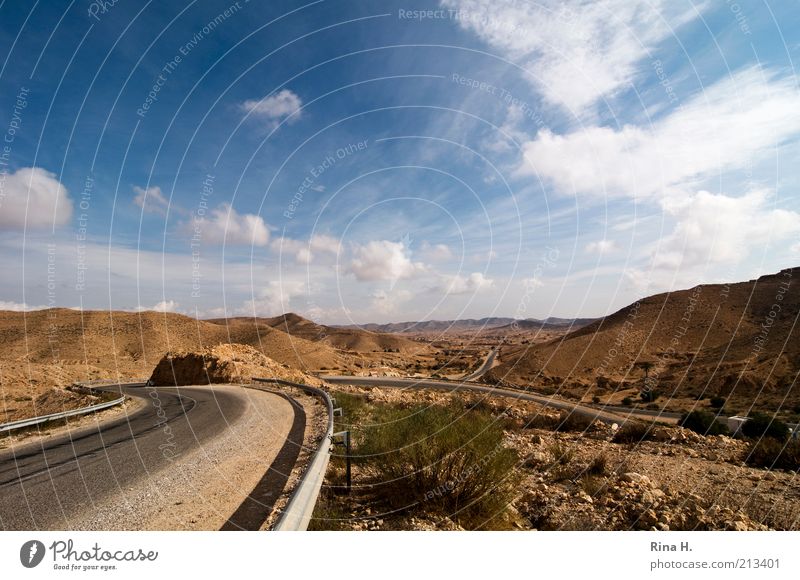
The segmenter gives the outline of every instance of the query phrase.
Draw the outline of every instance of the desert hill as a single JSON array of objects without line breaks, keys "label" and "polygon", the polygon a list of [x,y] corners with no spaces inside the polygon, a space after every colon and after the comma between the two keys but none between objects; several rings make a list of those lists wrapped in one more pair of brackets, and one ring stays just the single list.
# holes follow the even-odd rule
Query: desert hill
[{"label": "desert hill", "polygon": [[173,313],[101,311],[80,311],[68,309],[53,309],[25,313],[13,312],[0,312],[0,362],[24,361],[38,363],[50,363],[60,361],[92,365],[113,369],[141,369],[146,375],[168,350],[196,350],[223,343],[234,342],[253,346],[278,362],[297,368],[314,368],[318,366],[336,366],[339,355],[327,345],[292,339],[268,326],[246,325],[227,327]]},{"label": "desert hill", "polygon": [[210,320],[209,322],[235,329],[241,325],[256,324],[284,332],[293,338],[299,338],[310,342],[328,345],[336,349],[358,353],[384,352],[388,351],[408,354],[421,353],[430,349],[426,346],[406,338],[389,334],[372,332],[354,328],[328,326],[315,323],[294,313],[287,313],[283,315],[271,318],[246,318],[246,317]]},{"label": "desert hill", "polygon": [[80,311],[68,309],[51,309],[24,313],[0,310],[0,422],[33,414],[30,409],[36,399],[54,387],[64,387],[76,381],[109,378],[129,379],[149,376],[160,359],[169,351],[201,351],[206,348],[233,342],[251,346],[277,362],[298,370],[349,368],[350,359],[327,344],[290,336],[266,325],[244,324],[227,327],[173,313],[104,311]]},{"label": "desert hill", "polygon": [[726,285],[702,285],[691,289],[647,297],[608,316],[544,344],[504,348],[501,354],[502,363],[491,372],[491,376],[521,383],[594,386],[598,382],[613,389],[643,383],[644,364],[652,385],[666,394],[732,396],[744,405],[748,400],[771,405],[784,400],[795,405],[800,403],[800,393],[792,389],[800,370],[800,327],[797,323],[800,312],[800,267],[746,282]]}]

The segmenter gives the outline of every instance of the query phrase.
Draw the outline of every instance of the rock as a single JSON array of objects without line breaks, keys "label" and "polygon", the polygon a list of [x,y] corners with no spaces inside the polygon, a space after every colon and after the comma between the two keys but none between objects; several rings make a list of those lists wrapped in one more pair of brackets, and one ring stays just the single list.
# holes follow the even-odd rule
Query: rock
[{"label": "rock", "polygon": [[151,383],[158,386],[178,386],[251,382],[252,377],[276,378],[294,382],[315,385],[321,384],[320,380],[299,371],[287,369],[251,346],[239,344],[222,344],[195,352],[169,352],[159,361],[150,378]]},{"label": "rock", "polygon": [[539,451],[534,451],[530,456],[527,462],[531,464],[538,465],[547,464],[549,461],[549,457],[546,453]]},{"label": "rock", "polygon": [[644,486],[651,486],[652,484],[648,477],[638,473],[634,472],[626,472],[621,477],[622,481],[638,484]]},{"label": "rock", "polygon": [[658,523],[658,517],[655,511],[651,509],[648,509],[641,515],[640,522],[644,525],[648,527],[655,527]]},{"label": "rock", "polygon": [[747,531],[749,530],[749,526],[743,521],[734,521],[727,529],[735,531]]}]

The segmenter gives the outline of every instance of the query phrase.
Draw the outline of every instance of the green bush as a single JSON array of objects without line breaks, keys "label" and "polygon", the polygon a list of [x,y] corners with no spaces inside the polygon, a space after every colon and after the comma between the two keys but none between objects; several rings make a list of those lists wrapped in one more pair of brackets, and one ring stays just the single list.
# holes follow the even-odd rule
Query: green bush
[{"label": "green bush", "polygon": [[652,403],[656,401],[659,398],[660,394],[659,392],[653,389],[643,390],[640,393],[640,397],[643,402]]},{"label": "green bush", "polygon": [[611,441],[618,443],[637,443],[651,438],[653,429],[653,425],[635,421],[626,421],[617,431],[614,435]]},{"label": "green bush", "polygon": [[570,446],[560,441],[556,441],[548,446],[548,450],[557,464],[563,466],[568,465],[573,459],[576,451]]},{"label": "green bush", "polygon": [[377,475],[374,490],[377,498],[395,509],[415,510],[422,509],[428,514],[434,511],[449,516],[466,528],[482,528],[504,511],[513,498],[517,480],[515,468],[519,459],[516,452],[503,446],[503,429],[486,413],[474,411],[465,412],[459,407],[417,406],[407,410],[381,409],[374,418],[374,426],[364,431],[357,445],[358,460]]},{"label": "green bush", "polygon": [[723,397],[717,396],[711,398],[709,402],[711,407],[716,409],[720,409],[725,405],[726,401],[727,400]]},{"label": "green bush", "polygon": [[608,462],[608,459],[605,453],[601,453],[601,454],[595,457],[589,465],[585,472],[589,475],[596,476],[601,476],[606,474]]},{"label": "green bush", "polygon": [[633,399],[630,399],[632,398],[625,396],[627,397],[623,398],[622,403],[625,406],[629,406],[633,404]]},{"label": "green bush", "polygon": [[746,464],[756,467],[761,467],[769,469],[783,469],[792,471],[796,471],[800,470],[800,441],[796,440],[791,440],[785,443],[770,437],[766,437],[752,443],[747,455],[746,460]]},{"label": "green bush", "polygon": [[574,412],[561,411],[560,418],[555,430],[561,432],[586,432],[592,427],[594,420],[588,417]]},{"label": "green bush", "polygon": [[784,422],[778,419],[762,413],[753,413],[748,420],[742,426],[741,431],[744,436],[754,439],[771,438],[781,441],[785,441],[789,436],[789,428]]},{"label": "green bush", "polygon": [[688,413],[684,414],[679,422],[680,425],[697,433],[704,435],[723,435],[729,433],[727,426],[717,421],[715,414],[702,410],[695,410]]}]

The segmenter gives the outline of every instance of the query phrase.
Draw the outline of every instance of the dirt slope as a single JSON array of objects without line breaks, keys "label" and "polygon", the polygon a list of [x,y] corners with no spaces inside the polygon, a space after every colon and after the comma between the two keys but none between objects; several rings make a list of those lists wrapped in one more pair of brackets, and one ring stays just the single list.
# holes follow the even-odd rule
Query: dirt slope
[{"label": "dirt slope", "polygon": [[643,383],[643,363],[649,363],[648,375],[652,384],[663,392],[691,395],[707,394],[738,397],[743,404],[747,400],[766,406],[780,404],[785,395],[789,406],[800,403],[800,393],[791,388],[800,370],[800,267],[746,282],[727,285],[703,285],[688,290],[661,294],[645,298],[587,326],[545,344],[503,349],[501,356],[502,364],[491,372],[492,377],[533,384],[585,383],[587,387],[610,378],[612,388]]},{"label": "dirt slope", "polygon": [[54,387],[63,387],[75,381],[103,378],[137,378],[149,376],[158,361],[169,351],[200,351],[207,347],[233,342],[252,346],[275,361],[299,370],[333,369],[348,365],[346,357],[324,342],[313,342],[286,334],[263,324],[222,325],[193,319],[179,314],[147,312],[137,313],[113,311],[79,311],[68,309],[53,309],[26,313],[0,311],[0,422],[30,414],[36,398]]},{"label": "dirt slope", "polygon": [[[358,353],[393,351],[409,354],[426,351],[427,347],[416,342],[400,336],[371,332],[359,329],[340,327],[334,327],[317,324],[294,313],[289,313],[273,318],[230,318],[226,320],[229,327],[235,327],[239,325],[252,324],[264,325],[284,332],[294,338],[301,338],[308,341],[329,345],[336,349]],[[226,324],[225,318],[208,321],[218,324]]]}]

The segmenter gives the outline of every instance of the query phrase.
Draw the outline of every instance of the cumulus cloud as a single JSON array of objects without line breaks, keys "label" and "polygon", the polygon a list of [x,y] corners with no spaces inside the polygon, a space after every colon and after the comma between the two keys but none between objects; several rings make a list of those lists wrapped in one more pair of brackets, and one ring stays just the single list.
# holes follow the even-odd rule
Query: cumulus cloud
[{"label": "cumulus cloud", "polygon": [[585,247],[586,253],[593,253],[604,254],[611,251],[616,249],[616,245],[614,241],[604,239],[588,243]]},{"label": "cumulus cloud", "polygon": [[400,290],[392,292],[387,292],[381,288],[371,293],[370,297],[371,299],[370,308],[371,312],[383,315],[395,313],[401,305],[409,300],[413,297],[412,293],[406,290]]},{"label": "cumulus cloud", "polygon": [[156,303],[152,308],[152,310],[163,313],[168,312],[174,312],[178,309],[179,303],[173,300],[166,300]]},{"label": "cumulus cloud", "polygon": [[353,258],[349,265],[349,269],[359,281],[389,281],[393,284],[399,280],[412,278],[427,271],[427,267],[421,262],[413,262],[410,255],[410,251],[405,242],[394,242],[386,240],[376,240],[363,245],[355,245],[353,251]]},{"label": "cumulus cloud", "polygon": [[169,206],[169,202],[163,194],[160,187],[156,186],[152,186],[147,188],[142,188],[134,185],[133,189],[136,194],[133,200],[134,204],[143,209],[144,212],[165,215]]},{"label": "cumulus cloud", "polygon": [[660,42],[674,33],[675,29],[700,16],[702,5],[689,6],[667,0],[602,0],[591,2],[580,0],[543,0],[535,2],[522,2],[518,0],[442,0],[444,7],[460,10],[459,22],[462,27],[473,32],[501,55],[521,65],[531,73],[528,78],[548,102],[568,108],[577,113],[605,97],[611,96],[627,88],[636,77],[640,64]]},{"label": "cumulus cloud", "polygon": [[224,203],[209,211],[208,216],[196,220],[185,225],[186,230],[192,232],[198,230],[203,242],[214,244],[223,244],[265,246],[269,243],[270,236],[268,228],[262,217],[252,214],[240,214],[234,210],[230,204]]},{"label": "cumulus cloud", "polygon": [[449,247],[445,244],[431,244],[425,240],[421,245],[420,250],[423,257],[428,261],[437,262],[445,261],[453,259],[453,254]]},{"label": "cumulus cloud", "polygon": [[765,248],[782,246],[788,240],[795,240],[800,234],[800,213],[772,207],[770,192],[759,190],[737,197],[702,191],[685,200],[664,203],[664,212],[675,219],[675,225],[668,234],[660,239],[649,252],[649,262],[646,268],[630,268],[625,273],[626,279],[640,292],[644,293],[703,283],[710,268],[721,265],[733,268],[745,262],[753,252],[763,252]]},{"label": "cumulus cloud", "polygon": [[676,225],[670,234],[661,241],[653,257],[653,267],[671,269],[704,266],[709,263],[718,264],[735,263],[747,257],[752,249],[764,248],[767,244],[785,239],[796,239],[800,231],[800,213],[770,207],[768,191],[753,191],[741,197],[734,197],[702,191],[688,199],[675,203],[665,203],[664,210],[676,218]]},{"label": "cumulus cloud", "polygon": [[296,262],[300,264],[309,264],[314,260],[315,256],[324,255],[335,256],[339,254],[340,242],[337,238],[324,234],[314,234],[306,241],[284,237],[273,240],[270,245],[273,250],[282,254],[289,254],[293,255]]},{"label": "cumulus cloud", "polygon": [[71,218],[73,207],[66,188],[60,183],[55,174],[39,168],[31,167],[18,169],[13,173],[0,173],[0,229],[45,228],[66,224]]},{"label": "cumulus cloud", "polygon": [[458,275],[445,277],[443,283],[437,286],[434,290],[449,295],[466,294],[479,292],[491,288],[494,284],[493,280],[485,277],[483,273],[475,272],[466,277]]},{"label": "cumulus cloud", "polygon": [[19,303],[11,301],[0,301],[0,311],[27,312],[29,311],[40,310],[47,308],[46,306],[30,306],[25,303]]},{"label": "cumulus cloud", "polygon": [[595,126],[560,136],[547,130],[540,131],[535,139],[523,145],[524,160],[518,170],[520,175],[535,175],[550,180],[561,193],[580,193],[601,196],[622,196],[639,198],[687,195],[694,181],[727,169],[742,167],[800,133],[800,93],[791,78],[781,78],[756,68],[749,68],[716,83],[671,114],[649,127],[625,126],[620,129]]},{"label": "cumulus cloud", "polygon": [[531,291],[537,288],[544,286],[544,282],[538,278],[534,277],[524,278],[521,282],[523,286],[527,291]]},{"label": "cumulus cloud", "polygon": [[257,316],[268,317],[280,315],[291,310],[290,305],[291,300],[306,293],[306,287],[304,283],[299,281],[270,281],[265,286],[261,287],[256,297],[246,301],[242,307],[237,310],[237,314],[247,316]]},{"label": "cumulus cloud", "polygon": [[247,100],[240,105],[243,112],[263,120],[274,126],[278,124],[283,120],[288,118],[288,122],[291,123],[299,119],[302,105],[302,101],[300,97],[289,89],[283,89],[277,93],[259,100]]}]

